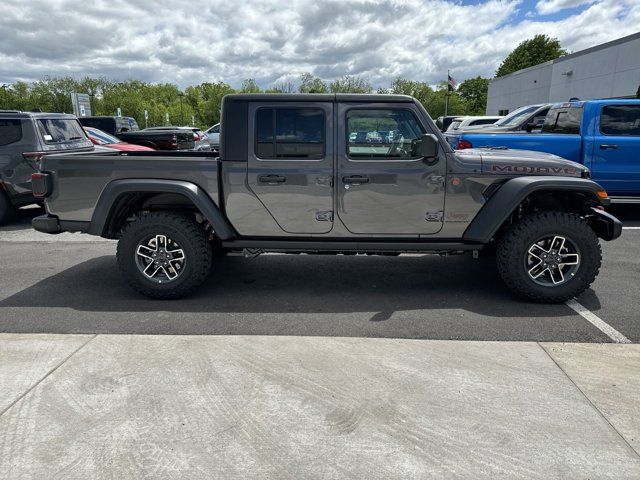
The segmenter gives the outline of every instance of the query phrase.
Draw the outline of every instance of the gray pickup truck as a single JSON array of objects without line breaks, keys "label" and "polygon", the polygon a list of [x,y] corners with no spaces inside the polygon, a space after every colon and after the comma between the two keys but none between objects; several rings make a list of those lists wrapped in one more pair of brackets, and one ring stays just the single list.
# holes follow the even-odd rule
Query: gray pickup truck
[{"label": "gray pickup truck", "polygon": [[46,156],[33,180],[34,194],[45,200],[47,214],[32,220],[36,230],[53,234],[69,230],[118,240],[117,259],[123,276],[137,291],[154,298],[177,298],[189,293],[208,277],[214,258],[235,250],[252,256],[265,252],[347,254],[395,254],[406,252],[449,254],[495,255],[503,281],[518,295],[533,301],[560,302],[580,294],[594,281],[602,261],[599,239],[612,240],[621,235],[622,223],[603,209],[609,203],[606,192],[590,179],[588,168],[549,154],[483,148],[453,152],[421,104],[411,97],[391,95],[310,94],[228,95],[223,101],[220,158],[204,153],[119,152],[92,154],[60,154]]}]

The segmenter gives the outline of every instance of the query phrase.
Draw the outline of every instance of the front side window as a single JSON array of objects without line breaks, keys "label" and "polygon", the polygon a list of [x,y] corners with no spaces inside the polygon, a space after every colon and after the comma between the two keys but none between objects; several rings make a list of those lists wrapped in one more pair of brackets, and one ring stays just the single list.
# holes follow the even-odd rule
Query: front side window
[{"label": "front side window", "polygon": [[583,111],[582,107],[572,107],[568,108],[560,108],[550,109],[545,119],[542,129],[543,134],[544,133],[579,134]]},{"label": "front side window", "polygon": [[289,158],[304,159],[319,159],[324,157],[325,143],[325,115],[323,110],[315,108],[261,108],[256,113],[256,154],[259,158],[268,159],[285,159]]},{"label": "front side window", "polygon": [[413,149],[416,140],[424,134],[424,130],[410,110],[398,109],[354,109],[347,112],[347,153],[350,158],[359,159],[397,159],[414,158]]},{"label": "front side window", "polygon": [[39,130],[45,143],[50,144],[73,142],[87,139],[86,135],[79,122],[73,119],[40,119],[37,121]]},{"label": "front side window", "polygon": [[602,112],[600,126],[601,133],[605,135],[628,136],[640,136],[640,105],[616,105],[614,106],[604,106]]}]

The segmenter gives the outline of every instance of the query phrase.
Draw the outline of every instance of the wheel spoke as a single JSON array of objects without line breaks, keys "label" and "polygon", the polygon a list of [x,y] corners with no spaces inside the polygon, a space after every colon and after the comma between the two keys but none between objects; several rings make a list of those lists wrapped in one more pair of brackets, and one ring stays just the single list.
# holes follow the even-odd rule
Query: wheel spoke
[{"label": "wheel spoke", "polygon": [[167,244],[167,237],[164,235],[156,235],[156,246],[158,249],[162,248],[166,250]]},{"label": "wheel spoke", "polygon": [[172,280],[176,278],[178,274],[178,273],[173,267],[169,268],[165,268],[165,266],[162,266],[161,268],[165,275],[166,275],[168,279]]},{"label": "wheel spoke", "polygon": [[548,251],[543,249],[542,247],[537,244],[533,244],[529,249],[528,252],[530,255],[542,261],[542,255],[546,253],[548,253]]},{"label": "wheel spoke", "polygon": [[560,252],[564,249],[566,239],[563,237],[559,236],[555,236],[552,241],[551,243],[550,250],[555,250],[556,252]]},{"label": "wheel spoke", "polygon": [[531,277],[531,278],[536,279],[546,272],[548,269],[548,267],[544,266],[542,261],[530,269],[529,268],[528,272]]},{"label": "wheel spoke", "polygon": [[579,255],[577,254],[562,254],[561,257],[561,261],[558,266],[573,265],[578,265],[579,263]]},{"label": "wheel spoke", "polygon": [[551,278],[551,279],[554,285],[556,285],[564,282],[564,275],[561,268],[553,268],[549,270]]},{"label": "wheel spoke", "polygon": [[160,269],[160,267],[157,267],[154,262],[150,262],[147,266],[143,271],[143,272],[147,277],[152,278],[155,276]]},{"label": "wheel spoke", "polygon": [[156,253],[156,250],[144,245],[139,245],[136,252],[138,256],[148,259],[153,260],[152,254]]},{"label": "wheel spoke", "polygon": [[184,251],[181,249],[176,249],[174,250],[167,250],[167,254],[171,254],[172,258],[171,261],[178,260],[182,260],[185,258]]}]

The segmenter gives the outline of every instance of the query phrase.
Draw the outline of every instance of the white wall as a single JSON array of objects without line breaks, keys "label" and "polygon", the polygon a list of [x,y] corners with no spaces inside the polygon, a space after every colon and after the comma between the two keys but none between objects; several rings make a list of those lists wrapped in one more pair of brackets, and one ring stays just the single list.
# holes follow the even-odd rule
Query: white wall
[{"label": "white wall", "polygon": [[555,102],[565,101],[572,97],[577,97],[584,100],[598,98],[625,97],[634,96],[640,84],[640,33],[582,51],[492,80],[489,87],[486,113],[494,116],[501,109],[512,111],[520,106],[534,103]]}]

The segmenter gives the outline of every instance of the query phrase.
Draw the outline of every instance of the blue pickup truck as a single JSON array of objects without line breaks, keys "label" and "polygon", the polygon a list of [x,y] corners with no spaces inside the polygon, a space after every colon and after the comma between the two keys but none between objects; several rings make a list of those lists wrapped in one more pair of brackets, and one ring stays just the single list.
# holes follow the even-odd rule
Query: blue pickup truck
[{"label": "blue pickup truck", "polygon": [[455,148],[460,149],[486,147],[530,150],[551,153],[582,164],[590,168],[593,179],[604,187],[612,197],[612,201],[620,203],[640,203],[640,100],[632,99],[610,99],[560,103],[552,105],[547,114],[540,133],[521,133],[513,132],[497,133],[469,132],[461,135]]}]

